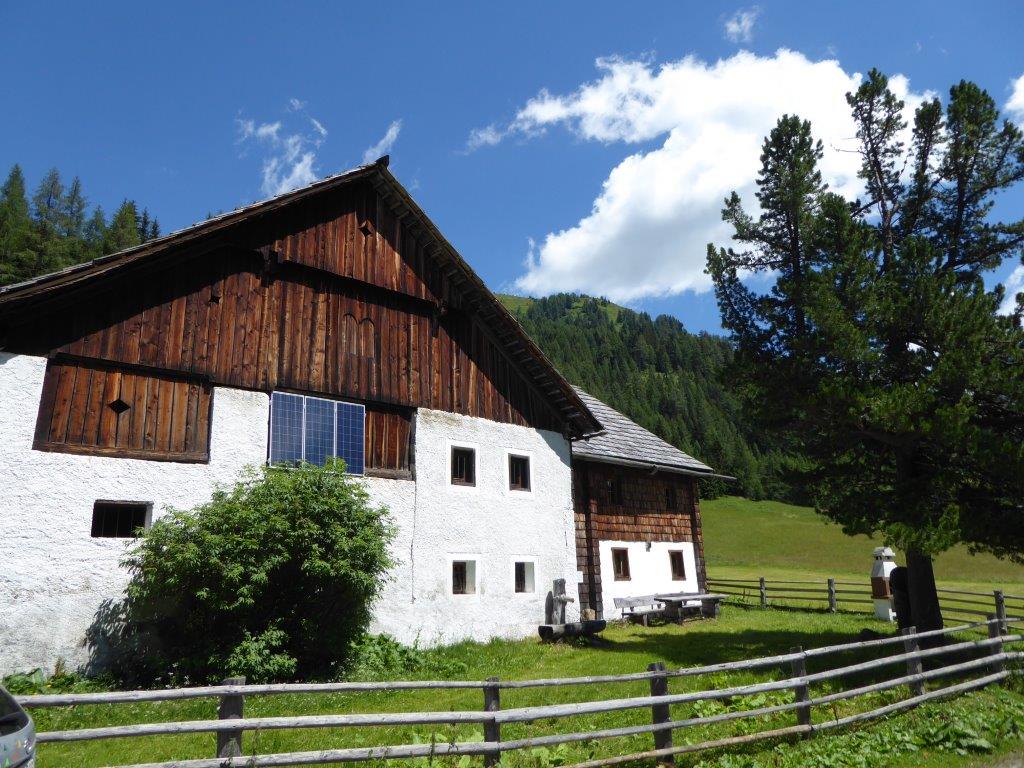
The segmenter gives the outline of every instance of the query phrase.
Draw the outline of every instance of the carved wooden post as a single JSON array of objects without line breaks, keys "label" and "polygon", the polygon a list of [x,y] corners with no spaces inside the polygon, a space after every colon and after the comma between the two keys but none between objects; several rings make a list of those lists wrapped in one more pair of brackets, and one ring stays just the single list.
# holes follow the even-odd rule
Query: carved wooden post
[{"label": "carved wooden post", "polygon": [[[904,649],[906,653],[916,653],[919,649],[919,644],[916,636],[916,627],[910,626],[900,630],[900,634],[904,636]],[[907,658],[906,664],[906,668],[908,675],[917,675],[922,673],[922,663],[919,657]],[[920,680],[908,684],[914,696],[923,694],[925,691],[924,681]]]},{"label": "carved wooden post", "polygon": [[[806,659],[801,646],[796,646],[790,649],[790,653],[800,654],[797,658],[792,661],[792,678],[802,678],[806,676]],[[798,725],[811,725],[811,707],[809,703],[796,709]],[[810,697],[807,683],[799,683],[794,685],[795,702],[808,702]],[[803,733],[802,738],[810,738],[811,732]]]},{"label": "carved wooden post", "polygon": [[996,617],[999,621],[998,625],[1000,634],[1008,634],[1008,629],[1006,615],[1005,599],[1003,591],[998,589],[993,591],[996,615]]},{"label": "carved wooden post", "polygon": [[[489,677],[486,682],[489,683],[483,687],[485,712],[493,712],[500,711],[500,689],[497,685],[499,677]],[[484,740],[488,742],[499,743],[501,739],[499,722],[493,720],[484,722]],[[486,754],[484,760],[485,766],[493,766],[500,763],[500,749],[495,752]]]},{"label": "carved wooden post", "polygon": [[767,608],[767,598],[766,581],[764,576],[760,576],[759,581],[760,604],[762,608]]},{"label": "carved wooden post", "polygon": [[[997,656],[1003,653],[1003,644],[1001,638],[1002,634],[1001,629],[1001,624],[997,619],[996,614],[989,614],[988,634],[989,638],[998,640],[990,647],[989,654],[992,656]],[[1005,666],[1003,660],[999,660],[993,662],[990,666],[990,673],[1002,672]]]},{"label": "carved wooden post", "polygon": [[[225,729],[216,731],[217,741],[217,757],[233,757],[242,756],[242,731],[237,729]],[[229,694],[220,696],[218,711],[218,716],[220,720],[243,718],[244,696],[240,694]],[[245,685],[247,679],[242,676],[229,678],[222,681],[222,685],[231,686],[238,686]]]},{"label": "carved wooden post", "polygon": [[837,612],[837,605],[836,586],[834,578],[828,578],[827,583],[829,611],[833,613]]},{"label": "carved wooden post", "polygon": [[[660,674],[650,678],[650,696],[664,696],[668,694],[668,677],[664,674]],[[671,730],[666,729],[653,732],[655,749],[664,749],[673,747],[673,738]],[[657,704],[652,706],[652,724],[665,723],[670,721],[670,706],[665,704]],[[648,671],[664,673],[666,668],[664,662],[655,662],[648,666]],[[674,764],[674,758],[670,755],[659,758],[658,762],[667,765]]]}]

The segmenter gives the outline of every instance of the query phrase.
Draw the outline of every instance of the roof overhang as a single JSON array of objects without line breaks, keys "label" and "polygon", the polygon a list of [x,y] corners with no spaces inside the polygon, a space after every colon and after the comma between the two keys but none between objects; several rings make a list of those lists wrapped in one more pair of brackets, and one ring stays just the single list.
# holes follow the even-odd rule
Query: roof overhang
[{"label": "roof overhang", "polygon": [[662,472],[708,479],[719,479],[731,481],[736,481],[735,477],[716,473],[712,471],[702,471],[670,465],[641,461],[618,457],[581,454],[573,452],[573,458],[585,461],[647,470],[653,474]]}]

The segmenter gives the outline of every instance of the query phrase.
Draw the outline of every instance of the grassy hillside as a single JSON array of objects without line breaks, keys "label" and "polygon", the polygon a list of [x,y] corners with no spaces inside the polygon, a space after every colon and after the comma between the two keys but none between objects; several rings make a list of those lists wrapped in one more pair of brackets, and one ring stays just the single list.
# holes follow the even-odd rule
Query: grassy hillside
[{"label": "grassy hillside", "polygon": [[[771,501],[753,501],[737,497],[724,497],[701,501],[707,567],[711,576],[744,578],[761,575],[781,577],[798,572],[804,577],[855,576],[866,580],[870,573],[873,548],[883,542],[863,536],[846,536],[839,526],[817,515],[812,509]],[[943,583],[972,584],[988,590],[998,585],[1016,591],[1024,587],[1024,567],[986,555],[972,555],[963,547],[957,547],[939,556],[935,564],[936,578]]]}]

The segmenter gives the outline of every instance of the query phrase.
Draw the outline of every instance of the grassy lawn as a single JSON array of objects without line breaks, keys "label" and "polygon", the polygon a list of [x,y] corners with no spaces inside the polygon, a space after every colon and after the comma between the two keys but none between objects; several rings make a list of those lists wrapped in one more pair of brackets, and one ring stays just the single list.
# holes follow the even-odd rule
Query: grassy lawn
[{"label": "grassy lawn", "polygon": [[[612,625],[601,643],[544,645],[532,640],[463,644],[427,653],[425,666],[415,673],[394,669],[394,677],[481,679],[491,675],[514,679],[624,673],[645,670],[649,662],[660,660],[673,667],[707,664],[787,651],[794,646],[812,647],[854,640],[861,629],[887,630],[868,616],[727,607],[719,620],[647,628]],[[973,735],[992,742],[986,758],[1017,750],[1024,735],[1024,696],[1014,690],[994,689],[965,696],[953,703],[931,704],[872,727],[864,727],[803,742],[763,743],[734,754],[705,753],[679,759],[681,765],[729,766],[880,765],[895,766],[961,766],[986,764],[945,750]],[[251,697],[245,702],[248,716],[463,709],[480,710],[482,693],[464,691]],[[40,746],[39,768],[106,766],[214,756],[214,735],[157,737]],[[478,740],[483,735],[478,727],[407,727],[263,732],[244,736],[247,754],[417,742]],[[175,703],[92,706],[34,711],[40,731],[112,724],[215,718],[213,700]],[[579,744],[547,752],[517,753],[504,759],[507,765],[547,766],[651,748],[650,735]],[[644,682],[502,692],[502,708],[644,694],[648,689]],[[503,727],[503,739],[647,723],[650,711],[635,711]],[[683,718],[791,701],[791,693],[777,692],[721,704],[709,702],[672,707],[672,717]],[[732,685],[789,675],[782,669],[770,673],[718,675],[670,681],[671,692]],[[736,721],[676,733],[676,744],[752,732],[754,721]],[[906,694],[902,691],[875,695],[869,700],[839,707],[838,714],[879,706]],[[756,730],[793,724],[792,712],[758,719]],[[852,655],[831,660],[832,666],[856,660]],[[947,733],[949,727],[966,729],[968,736]],[[1004,721],[1012,715],[1015,726]]]},{"label": "grassy lawn", "polygon": [[[867,582],[872,564],[872,548],[883,543],[864,536],[846,536],[839,526],[815,514],[812,509],[768,501],[754,502],[737,496],[701,501],[707,567],[711,578],[755,578],[760,575],[780,579],[825,579],[830,576]],[[1012,594],[1024,595],[1024,567],[986,555],[972,555],[963,547],[957,547],[937,557],[935,564],[936,577],[941,586],[987,591],[999,587]]]}]

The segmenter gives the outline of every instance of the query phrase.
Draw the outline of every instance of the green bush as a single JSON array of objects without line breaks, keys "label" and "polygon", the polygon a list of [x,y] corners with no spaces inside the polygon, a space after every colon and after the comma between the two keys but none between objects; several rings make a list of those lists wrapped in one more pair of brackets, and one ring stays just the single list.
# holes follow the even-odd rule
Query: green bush
[{"label": "green bush", "polygon": [[386,509],[373,507],[362,485],[345,472],[340,460],[322,468],[305,465],[295,468],[248,468],[235,486],[215,492],[211,501],[189,511],[171,511],[143,534],[123,562],[131,574],[125,605],[119,615],[122,624],[105,634],[117,637],[114,653],[117,670],[126,681],[179,683],[213,681],[227,675],[244,675],[251,681],[333,677],[339,673],[353,643],[365,633],[373,600],[379,594],[392,562],[387,550],[394,531]]}]

